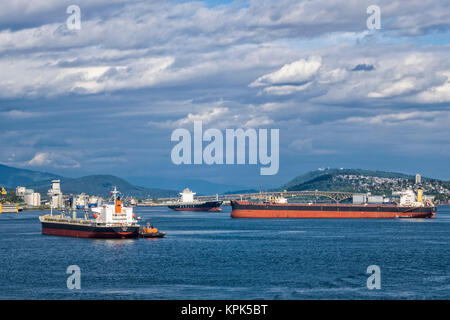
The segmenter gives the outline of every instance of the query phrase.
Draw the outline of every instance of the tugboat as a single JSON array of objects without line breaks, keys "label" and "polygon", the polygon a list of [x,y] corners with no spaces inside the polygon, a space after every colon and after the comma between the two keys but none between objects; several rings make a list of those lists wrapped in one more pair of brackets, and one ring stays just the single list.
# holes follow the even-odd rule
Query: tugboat
[{"label": "tugboat", "polygon": [[[76,201],[71,201],[68,209],[69,215],[67,215],[63,211],[58,215],[53,215],[53,205],[49,214],[39,217],[42,227],[42,234],[84,238],[115,238],[119,239],[132,238],[138,238],[140,226],[135,219],[132,207],[123,206],[115,186],[111,193],[113,196],[113,203],[104,205],[96,208],[92,208],[93,218],[89,218],[86,212],[85,218],[77,218],[76,205]],[[70,210],[72,213],[72,217],[70,217]]]},{"label": "tugboat", "polygon": [[163,238],[166,234],[167,233],[161,232],[160,233],[156,227],[155,229],[152,225],[151,227],[149,221],[147,224],[147,227],[143,227],[141,231],[139,232],[139,236],[143,238]]},{"label": "tugboat", "polygon": [[187,188],[180,193],[181,199],[177,203],[167,206],[171,209],[178,211],[199,211],[218,212],[222,211],[221,207],[222,201],[200,201],[194,200],[194,195],[197,193],[194,193]]}]

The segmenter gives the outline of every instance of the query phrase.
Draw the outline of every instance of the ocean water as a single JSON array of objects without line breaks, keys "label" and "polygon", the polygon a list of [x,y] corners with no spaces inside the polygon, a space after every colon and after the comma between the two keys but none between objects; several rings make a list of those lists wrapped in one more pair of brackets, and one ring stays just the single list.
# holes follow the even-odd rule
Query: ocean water
[{"label": "ocean water", "polygon": [[[38,216],[44,213],[39,211],[0,215],[0,299],[450,299],[450,206],[439,208],[435,219],[364,220],[288,219],[271,220],[257,219],[230,219],[230,207],[225,207],[222,213],[175,212],[163,207],[136,209],[137,215],[143,217],[143,223],[149,221],[168,235],[162,239],[109,240],[78,239],[42,235]],[[69,276],[66,271],[69,265],[78,265],[81,271],[81,290],[68,290],[66,283]],[[381,289],[368,290],[366,283],[369,276],[366,272],[369,265],[378,265],[381,271]]]}]

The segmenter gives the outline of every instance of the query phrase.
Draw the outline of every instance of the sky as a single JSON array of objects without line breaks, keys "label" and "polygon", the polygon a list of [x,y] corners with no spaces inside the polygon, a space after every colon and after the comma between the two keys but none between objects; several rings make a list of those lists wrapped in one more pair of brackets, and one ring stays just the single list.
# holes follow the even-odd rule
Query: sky
[{"label": "sky", "polygon": [[[246,187],[280,185],[305,172],[319,168],[358,168],[402,172],[450,180],[450,2],[442,0],[394,1],[390,0],[236,1],[45,0],[0,0],[0,164],[76,177],[92,174],[113,174],[154,187],[162,179],[202,179],[216,183]],[[266,177],[260,174],[260,165],[175,165],[171,159],[171,133],[178,128],[193,130],[193,121],[202,121],[204,129],[279,129],[279,172]],[[69,30],[67,8],[71,5],[80,6],[80,30]],[[377,5],[380,9],[381,29],[369,29],[367,7]]]}]

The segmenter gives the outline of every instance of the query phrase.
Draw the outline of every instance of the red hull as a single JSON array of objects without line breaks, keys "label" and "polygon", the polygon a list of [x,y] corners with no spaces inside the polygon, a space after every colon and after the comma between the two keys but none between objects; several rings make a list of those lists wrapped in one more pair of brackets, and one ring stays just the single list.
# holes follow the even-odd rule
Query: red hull
[{"label": "red hull", "polygon": [[294,204],[262,203],[253,203],[246,201],[231,201],[232,210],[231,217],[236,218],[351,218],[380,218],[384,219],[401,218],[433,218],[436,212],[436,207],[403,207],[395,205],[359,205],[337,204]]},{"label": "red hull", "polygon": [[61,229],[49,228],[42,228],[42,234],[52,235],[81,238],[114,238],[118,239],[131,238],[137,238],[138,234],[131,232],[95,232],[76,230]]},{"label": "red hull", "polygon": [[236,209],[231,212],[231,217],[236,218],[386,218],[433,218],[434,215],[423,213],[415,213],[413,212],[401,214],[392,212],[342,212],[320,211],[309,211],[305,212],[299,211],[285,211],[263,210],[248,210]]}]

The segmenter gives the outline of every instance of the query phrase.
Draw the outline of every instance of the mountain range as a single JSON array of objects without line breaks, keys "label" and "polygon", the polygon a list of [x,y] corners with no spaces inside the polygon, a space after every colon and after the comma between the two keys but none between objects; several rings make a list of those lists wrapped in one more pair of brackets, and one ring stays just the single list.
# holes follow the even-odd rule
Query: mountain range
[{"label": "mountain range", "polygon": [[83,192],[91,195],[108,196],[115,185],[124,195],[138,197],[147,198],[170,197],[178,195],[178,191],[143,187],[133,185],[121,178],[111,175],[91,175],[78,178],[71,178],[65,177],[55,174],[30,170],[11,167],[0,164],[0,185],[5,187],[14,189],[18,186],[24,186],[45,195],[50,187],[51,180],[57,179],[61,179],[61,188],[64,193],[69,194],[78,194]]},{"label": "mountain range", "polygon": [[[62,191],[67,194],[77,194],[83,192],[92,195],[107,196],[115,185],[124,195],[145,198],[177,197],[180,189],[188,187],[199,194],[212,194],[257,192],[258,188],[244,188],[237,186],[215,184],[204,180],[192,180],[173,182],[174,190],[160,187],[169,185],[162,180],[135,177],[130,179],[132,183],[113,175],[93,175],[76,178],[65,177],[55,174],[11,167],[0,164],[0,185],[13,189],[20,185],[32,189],[45,195],[50,186],[51,180],[60,178]],[[394,191],[398,191],[414,185],[415,181],[415,176],[401,173],[355,169],[319,169],[298,176],[284,185],[272,190],[300,191],[305,190],[336,191],[343,191],[359,193],[367,193],[389,195]],[[423,177],[421,183],[424,192],[438,196],[443,199],[450,199],[450,181],[445,181]],[[137,182],[146,187],[133,185]],[[147,186],[156,184],[158,188]]]},{"label": "mountain range", "polygon": [[180,191],[186,188],[191,189],[199,195],[221,194],[238,190],[245,189],[244,186],[217,183],[201,179],[172,178],[166,178],[158,176],[132,176],[130,177],[126,177],[126,180],[135,185],[143,186],[149,188],[158,188],[170,190],[178,190]]}]

